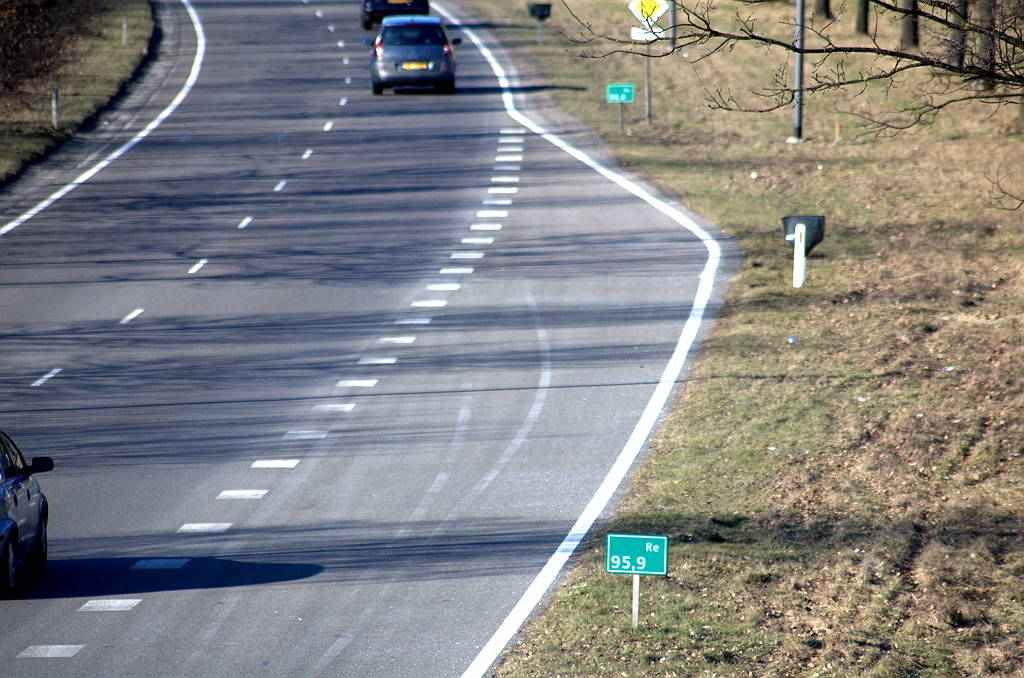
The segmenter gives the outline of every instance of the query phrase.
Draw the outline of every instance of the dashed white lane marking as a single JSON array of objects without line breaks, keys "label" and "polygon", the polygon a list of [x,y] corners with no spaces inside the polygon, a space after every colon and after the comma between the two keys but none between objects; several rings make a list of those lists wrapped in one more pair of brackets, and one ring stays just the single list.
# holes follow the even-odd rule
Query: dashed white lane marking
[{"label": "dashed white lane marking", "polygon": [[336,45],[340,48],[344,48],[345,47],[345,43],[343,40],[339,40]]},{"label": "dashed white lane marking", "polygon": [[286,432],[283,436],[284,439],[291,440],[296,440],[323,439],[328,435],[328,431],[316,430],[294,430]]},{"label": "dashed white lane marking", "polygon": [[323,127],[323,131],[329,131],[332,129],[333,125],[333,121],[329,121],[325,123]]},{"label": "dashed white lane marking", "polygon": [[495,238],[491,237],[465,237],[467,238],[462,238],[461,243],[464,244],[493,244]]},{"label": "dashed white lane marking", "polygon": [[518,188],[514,187],[506,187],[500,186],[498,187],[492,187],[488,189],[488,194],[515,194],[518,192]]},{"label": "dashed white lane marking", "polygon": [[498,165],[494,167],[494,171],[499,172],[505,171],[510,172],[516,172],[521,171],[521,166],[517,165]]},{"label": "dashed white lane marking", "polygon": [[334,24],[328,26],[328,28],[329,32],[333,32],[332,33],[336,31],[336,28]]},{"label": "dashed white lane marking", "polygon": [[493,176],[490,183],[518,183],[521,179],[517,176]]},{"label": "dashed white lane marking", "polygon": [[508,217],[508,210],[481,210],[476,213],[476,218],[504,218]]},{"label": "dashed white lane marking", "polygon": [[350,60],[348,57],[344,57],[346,58],[343,58],[343,65],[348,65],[350,64]]},{"label": "dashed white lane marking", "polygon": [[497,223],[481,223],[479,224],[473,224],[470,226],[470,230],[479,231],[494,231],[501,230],[502,225]]},{"label": "dashed white lane marking", "polygon": [[432,318],[428,317],[409,317],[407,318],[400,318],[395,321],[395,324],[400,325],[426,325],[431,323]]},{"label": "dashed white lane marking", "polygon": [[[421,301],[416,301],[411,304],[412,307],[421,308],[439,308],[447,305],[447,301],[443,300],[423,300]],[[440,273],[444,274],[444,268]]]},{"label": "dashed white lane marking", "polygon": [[348,380],[341,380],[336,383],[335,388],[345,388],[349,387],[358,388],[370,388],[375,387],[378,382],[378,379],[352,379]]},{"label": "dashed white lane marking", "polygon": [[19,658],[69,658],[74,656],[86,646],[84,645],[34,645],[28,647],[16,656]]},{"label": "dashed white lane marking", "polygon": [[495,157],[494,162],[521,162],[524,156],[520,155],[500,155]]},{"label": "dashed white lane marking", "polygon": [[440,283],[438,284],[431,284],[427,286],[427,290],[432,291],[455,291],[460,289],[461,285],[457,283]]},{"label": "dashed white lane marking", "polygon": [[525,128],[504,128],[500,130],[500,134],[505,135],[525,135]]},{"label": "dashed white lane marking", "polygon": [[319,412],[349,412],[353,410],[356,404],[352,403],[319,403],[313,407],[313,410]]},{"label": "dashed white lane marking", "polygon": [[253,217],[247,216],[238,224],[238,229],[243,229],[253,222]]},{"label": "dashed white lane marking", "polygon": [[319,18],[323,18],[323,12],[318,10],[318,11],[314,12],[318,19]]},{"label": "dashed white lane marking", "polygon": [[345,84],[352,84],[353,80],[352,77],[346,77],[345,80]]},{"label": "dashed white lane marking", "polygon": [[314,153],[313,149],[308,149],[302,154],[302,159],[305,160],[309,159],[313,154]]},{"label": "dashed white lane marking", "polygon": [[505,198],[499,199],[490,198],[483,200],[482,204],[485,206],[509,206],[513,204],[513,199]]},{"label": "dashed white lane marking", "polygon": [[128,611],[132,609],[142,602],[141,599],[100,599],[98,600],[89,600],[78,609],[79,612],[109,612]]},{"label": "dashed white lane marking", "polygon": [[153,559],[140,559],[129,569],[136,570],[158,570],[181,569],[191,560],[187,558],[157,558]]},{"label": "dashed white lane marking", "polygon": [[176,532],[180,534],[195,534],[222,533],[227,531],[232,525],[232,523],[186,523],[179,528]]},{"label": "dashed white lane marking", "polygon": [[197,272],[201,269],[208,263],[208,259],[203,258],[205,259],[201,259],[189,269],[188,274],[193,274]]},{"label": "dashed white lane marking", "polygon": [[136,308],[119,322],[119,324],[127,324],[140,315],[144,312],[144,308]]},{"label": "dashed white lane marking", "polygon": [[294,469],[301,461],[297,459],[282,459],[278,460],[258,460],[253,462],[250,468],[279,469]]},{"label": "dashed white lane marking", "polygon": [[274,192],[279,192],[288,184],[287,180],[283,180],[277,183],[274,189]]},{"label": "dashed white lane marking", "polygon": [[38,387],[44,384],[58,374],[63,371],[63,368],[54,368],[31,384],[32,387]]},{"label": "dashed white lane marking", "polygon": [[450,257],[452,259],[481,259],[485,257],[485,253],[481,252],[453,252]]},{"label": "dashed white lane marking", "polygon": [[378,339],[378,343],[385,344],[408,345],[414,343],[417,337],[413,336],[397,336],[395,337],[383,337]]},{"label": "dashed white lane marking", "polygon": [[438,475],[430,488],[428,489],[428,493],[435,493],[440,492],[443,487],[446,483],[449,477],[449,473],[442,472],[438,474]]},{"label": "dashed white lane marking", "polygon": [[340,98],[339,105],[342,106],[346,106],[348,102],[347,98],[342,98],[341,100]]},{"label": "dashed white lane marking", "polygon": [[365,357],[358,359],[357,364],[360,365],[394,365],[397,361],[397,357]]},{"label": "dashed white lane marking", "polygon": [[451,268],[444,268],[440,269],[439,274],[444,275],[465,275],[472,274],[475,269],[471,267],[453,267]]},{"label": "dashed white lane marking", "polygon": [[217,499],[221,500],[238,499],[242,499],[246,500],[253,499],[261,499],[267,494],[268,490],[256,489],[258,490],[227,490],[223,491],[218,495]]},{"label": "dashed white lane marking", "polygon": [[520,145],[524,142],[520,139],[510,138],[499,138],[499,144],[515,144]]}]

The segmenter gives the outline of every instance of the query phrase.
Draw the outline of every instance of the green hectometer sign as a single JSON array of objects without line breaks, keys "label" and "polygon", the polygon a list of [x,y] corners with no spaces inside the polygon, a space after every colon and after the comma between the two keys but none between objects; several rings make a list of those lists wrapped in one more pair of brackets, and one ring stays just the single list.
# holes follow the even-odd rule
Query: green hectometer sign
[{"label": "green hectometer sign", "polygon": [[606,97],[607,103],[634,103],[635,99],[635,86],[632,84],[608,84]]},{"label": "green hectometer sign", "polygon": [[614,534],[608,534],[606,545],[606,571],[610,573],[662,576],[667,575],[668,540],[665,536]]}]

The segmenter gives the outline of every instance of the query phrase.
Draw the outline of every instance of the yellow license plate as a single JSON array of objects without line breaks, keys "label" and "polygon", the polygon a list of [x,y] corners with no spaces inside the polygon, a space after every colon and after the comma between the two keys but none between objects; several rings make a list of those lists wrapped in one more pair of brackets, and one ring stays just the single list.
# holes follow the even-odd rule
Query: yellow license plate
[{"label": "yellow license plate", "polygon": [[425,70],[429,67],[427,62],[403,62],[402,65],[402,70]]},{"label": "yellow license plate", "polygon": [[388,0],[389,5],[390,4],[408,4],[407,0]]}]

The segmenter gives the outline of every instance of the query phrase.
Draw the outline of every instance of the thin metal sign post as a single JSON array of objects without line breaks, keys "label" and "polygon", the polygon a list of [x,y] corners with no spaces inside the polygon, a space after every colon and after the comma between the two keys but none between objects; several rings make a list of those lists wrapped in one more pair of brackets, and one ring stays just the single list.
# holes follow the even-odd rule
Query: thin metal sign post
[{"label": "thin metal sign post", "polygon": [[620,133],[624,132],[624,105],[628,103],[634,103],[635,99],[635,86],[630,83],[614,83],[607,85],[606,93],[606,103],[619,104],[619,121]]},{"label": "thin metal sign post", "polygon": [[804,48],[804,24],[805,4],[804,0],[796,0],[796,29],[795,46],[796,50],[795,59],[794,90],[794,129],[793,136],[786,141],[790,143],[802,143],[803,91],[804,57],[802,52]]},{"label": "thin metal sign post", "polygon": [[609,533],[606,538],[606,572],[614,574],[629,574],[633,575],[632,590],[632,628],[637,629],[639,621],[639,579],[640,575],[653,576],[667,576],[668,540],[667,536],[615,534]]}]

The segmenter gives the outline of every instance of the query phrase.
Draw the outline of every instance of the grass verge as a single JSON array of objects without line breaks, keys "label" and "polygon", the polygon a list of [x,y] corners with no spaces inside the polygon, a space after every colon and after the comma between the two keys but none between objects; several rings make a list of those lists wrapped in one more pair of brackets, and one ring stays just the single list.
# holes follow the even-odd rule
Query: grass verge
[{"label": "grass verge", "polygon": [[[69,138],[117,95],[131,78],[146,56],[154,26],[150,0],[112,0],[107,9],[93,17],[82,34],[65,51],[66,63],[50,77],[38,79],[25,84],[18,93],[5,95],[0,100],[0,185],[15,176],[27,165],[43,157]],[[55,89],[59,90],[59,127],[55,130],[52,124],[52,96]],[[128,23],[128,42],[123,44],[123,19],[126,15]]]},{"label": "grass verge", "polygon": [[[596,129],[626,166],[669,189],[740,242],[745,258],[714,328],[614,519],[586,545],[546,612],[530,623],[495,673],[500,676],[927,676],[1016,675],[1024,670],[1024,519],[1024,412],[1021,280],[1024,215],[987,206],[988,176],[1019,166],[1023,138],[1007,133],[1015,111],[963,106],[925,126],[891,138],[867,133],[856,118],[836,111],[885,105],[876,92],[808,101],[803,145],[787,145],[792,113],[742,114],[713,111],[705,105],[705,82],[723,85],[742,95],[767,84],[774,56],[742,47],[697,63],[698,50],[653,62],[653,125],[643,124],[643,60],[626,54],[581,60],[583,47],[565,38],[581,34],[565,7],[556,3],[541,47],[524,6],[466,0],[523,63],[536,69],[560,107]],[[670,575],[643,581],[640,629],[630,629],[630,581],[604,573],[603,530],[670,535]],[[781,238],[781,215],[826,214],[827,238],[811,256],[806,287],[791,288],[791,251]],[[622,1],[570,0],[573,11],[598,31],[626,37],[633,22]],[[627,109],[627,133],[618,131],[618,110],[603,102],[606,83],[636,81],[639,103]],[[787,16],[793,8],[782,3],[760,6],[769,18]],[[880,39],[896,41],[897,26],[878,25]],[[896,88],[890,102],[910,91]]]}]

